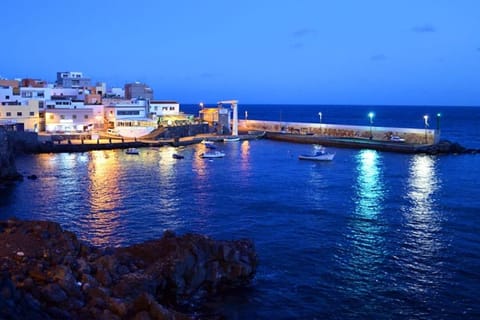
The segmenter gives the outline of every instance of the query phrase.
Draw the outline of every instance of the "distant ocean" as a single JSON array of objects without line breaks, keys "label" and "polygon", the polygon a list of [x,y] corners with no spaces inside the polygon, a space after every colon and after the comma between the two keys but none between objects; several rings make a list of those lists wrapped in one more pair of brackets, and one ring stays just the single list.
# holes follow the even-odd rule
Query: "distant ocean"
[{"label": "distant ocean", "polygon": [[[337,155],[331,163],[315,163],[297,160],[298,154],[310,151],[312,146],[264,140],[218,143],[216,147],[226,153],[225,158],[209,160],[199,158],[204,145],[142,149],[139,156],[127,155],[120,150],[67,154],[26,155],[17,159],[17,167],[22,174],[37,174],[38,180],[26,180],[9,189],[3,190],[0,199],[0,218],[44,219],[56,221],[91,244],[121,246],[159,237],[166,228],[178,233],[195,232],[221,239],[251,238],[255,242],[260,264],[256,278],[250,287],[232,291],[211,304],[213,309],[231,319],[480,319],[480,313],[480,155],[453,155],[443,156],[409,155],[375,151],[328,148]],[[248,119],[305,122],[318,122],[321,111],[323,123],[369,125],[368,112],[375,112],[374,125],[381,126],[424,128],[424,115],[429,114],[430,128],[437,125],[436,113],[441,113],[440,122],[442,137],[470,148],[480,148],[480,107],[428,107],[272,105],[240,105],[239,119],[248,111]],[[198,114],[198,106],[180,106],[185,113]],[[182,153],[186,159],[172,159],[172,153]]]}]

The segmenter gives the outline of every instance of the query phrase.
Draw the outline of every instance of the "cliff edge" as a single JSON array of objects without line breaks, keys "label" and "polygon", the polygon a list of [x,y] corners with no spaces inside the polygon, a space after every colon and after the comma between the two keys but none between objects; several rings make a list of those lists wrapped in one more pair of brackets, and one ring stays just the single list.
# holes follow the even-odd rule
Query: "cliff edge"
[{"label": "cliff edge", "polygon": [[42,221],[21,221],[14,219],[0,222],[0,318],[5,319],[171,319],[220,318],[221,315],[203,314],[200,307],[205,300],[229,288],[248,285],[255,275],[257,264],[257,257],[251,240],[217,241],[204,236],[192,234],[177,236],[171,232],[166,232],[162,238],[122,248],[98,248],[89,246],[79,241],[73,233],[63,230],[58,223]]}]

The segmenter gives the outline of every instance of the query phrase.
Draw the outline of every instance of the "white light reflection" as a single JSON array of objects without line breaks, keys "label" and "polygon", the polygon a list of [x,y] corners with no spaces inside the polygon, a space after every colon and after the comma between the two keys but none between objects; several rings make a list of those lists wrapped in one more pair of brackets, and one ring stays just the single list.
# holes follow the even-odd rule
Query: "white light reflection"
[{"label": "white light reflection", "polygon": [[342,272],[349,281],[344,289],[360,299],[364,299],[365,295],[369,295],[379,283],[384,281],[384,273],[380,272],[386,256],[385,241],[385,231],[380,213],[382,212],[384,204],[385,188],[383,179],[381,157],[377,151],[371,150],[361,150],[356,157],[357,167],[357,176],[353,198],[356,204],[347,235],[348,245],[339,257]]},{"label": "white light reflection", "polygon": [[435,207],[435,195],[438,191],[440,182],[436,174],[436,170],[435,166],[437,158],[425,155],[417,155],[412,158],[409,171],[408,188],[406,197],[409,203],[403,210],[405,221],[405,242],[403,246],[403,259],[407,261],[405,265],[405,272],[411,280],[409,283],[409,289],[413,291],[422,293],[427,290],[432,290],[439,281],[442,276],[441,269],[434,262],[439,254],[443,245],[440,233],[441,229],[441,225],[439,216]]}]

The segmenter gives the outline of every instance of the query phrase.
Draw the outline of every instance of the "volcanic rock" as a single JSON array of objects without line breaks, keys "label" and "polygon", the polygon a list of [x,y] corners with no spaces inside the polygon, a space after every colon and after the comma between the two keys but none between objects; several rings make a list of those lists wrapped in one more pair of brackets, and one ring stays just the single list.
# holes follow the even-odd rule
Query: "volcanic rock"
[{"label": "volcanic rock", "polygon": [[188,319],[200,317],[202,302],[230,288],[249,285],[256,272],[257,258],[253,244],[250,240],[224,241],[213,240],[205,236],[194,234],[178,236],[169,231],[162,238],[122,248],[100,248],[88,246],[78,240],[74,234],[61,228],[57,223],[42,221],[22,221],[11,219],[6,221],[0,221],[0,318],[13,319]]}]

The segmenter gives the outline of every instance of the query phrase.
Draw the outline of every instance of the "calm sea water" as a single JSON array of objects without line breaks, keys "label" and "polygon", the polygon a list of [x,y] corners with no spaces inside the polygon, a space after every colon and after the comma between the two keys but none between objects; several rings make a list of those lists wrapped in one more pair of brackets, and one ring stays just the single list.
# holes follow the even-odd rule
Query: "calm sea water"
[{"label": "calm sea water", "polygon": [[[209,160],[199,158],[204,145],[142,149],[140,156],[126,155],[120,150],[90,152],[81,154],[47,154],[18,157],[17,166],[21,173],[39,175],[38,181],[26,180],[2,192],[0,199],[0,218],[44,219],[56,221],[93,245],[126,245],[161,236],[166,228],[180,233],[199,232],[220,239],[250,238],[254,240],[260,261],[257,277],[250,288],[233,291],[213,305],[231,319],[480,319],[480,155],[444,156],[409,155],[373,151],[328,148],[337,154],[332,163],[315,163],[297,160],[298,154],[309,152],[312,146],[262,140],[231,143],[218,143],[216,147],[226,153],[225,158]],[[441,127],[444,138],[459,142],[466,147],[480,148],[480,108],[279,106],[241,106],[240,115],[248,110],[248,119],[317,122],[321,111],[324,123],[368,124],[367,112],[376,112],[374,123],[380,126],[402,126],[423,128],[423,114],[429,114],[434,120],[437,112],[442,112]],[[172,153],[183,153],[185,160],[172,159]],[[184,111],[194,113],[199,109],[195,106],[185,106]]]}]

